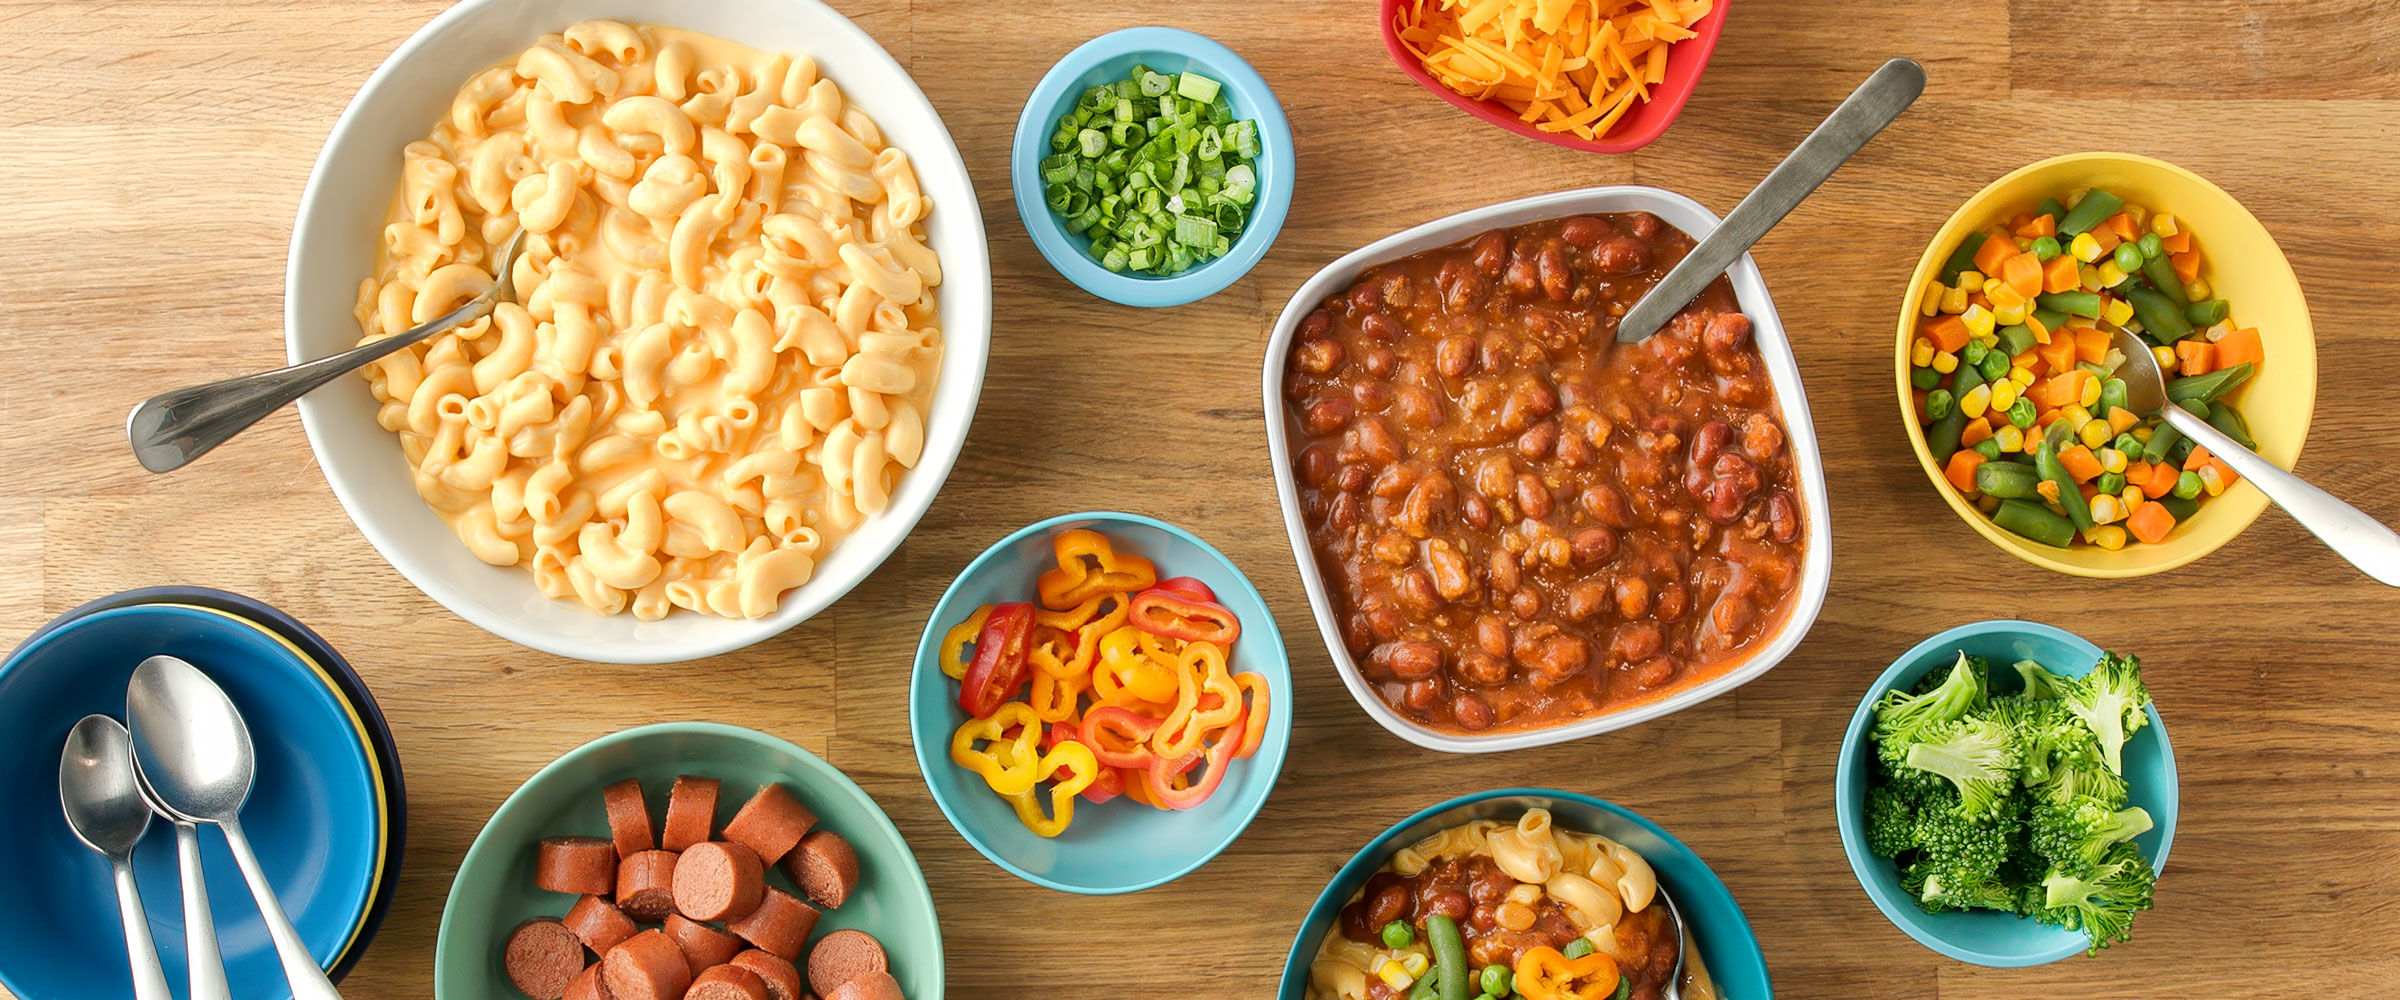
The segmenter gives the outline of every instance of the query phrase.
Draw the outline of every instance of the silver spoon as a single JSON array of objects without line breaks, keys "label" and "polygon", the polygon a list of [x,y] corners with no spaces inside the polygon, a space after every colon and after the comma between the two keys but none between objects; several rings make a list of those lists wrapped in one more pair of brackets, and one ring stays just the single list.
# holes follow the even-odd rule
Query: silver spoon
[{"label": "silver spoon", "polygon": [[1622,316],[1615,337],[1621,343],[1639,343],[1655,333],[1863,146],[1912,104],[1922,91],[1926,80],[1921,65],[1904,58],[1889,60],[1863,83],[1725,216],[1723,221]]},{"label": "silver spoon", "polygon": [[251,740],[243,719],[225,693],[196,668],[179,658],[162,655],[143,660],[127,685],[127,708],[135,765],[169,815],[195,822],[213,823],[220,828],[258,906],[296,1000],[339,1000],[339,994],[287,918],[239,824],[239,813],[252,786],[255,760]]},{"label": "silver spoon", "polygon": [[1663,1000],[1681,1000],[1681,988],[1689,944],[1687,928],[1678,908],[1664,884],[1659,883],[1654,894],[1654,901],[1664,903],[1678,939],[1675,965],[1662,989]]},{"label": "silver spoon", "polygon": [[2132,333],[2120,330],[2115,335],[2115,347],[2126,359],[2115,374],[2126,383],[2129,407],[2136,413],[2160,412],[2168,424],[2218,457],[2334,551],[2379,582],[2400,588],[2400,535],[2368,515],[2254,453],[2195,414],[2170,403],[2161,371],[2148,346]]},{"label": "silver spoon", "polygon": [[130,761],[142,799],[151,809],[172,824],[176,835],[186,940],[187,1000],[232,1000],[210,910],[196,824],[175,816],[159,800],[155,791]]},{"label": "silver spoon", "polygon": [[137,792],[127,730],[113,719],[103,715],[87,715],[70,730],[59,764],[60,798],[66,818],[78,839],[108,860],[121,915],[136,1000],[170,1000],[171,993],[155,949],[131,867],[131,854],[148,827],[151,811]]},{"label": "silver spoon", "polygon": [[499,302],[513,300],[513,282],[507,279],[526,238],[521,229],[500,249],[492,272],[500,277],[482,294],[435,319],[401,333],[299,365],[176,389],[152,397],[136,406],[127,418],[127,439],[142,467],[154,473],[170,472],[193,461],[270,414],[324,384],[407,347],[489,315]]}]

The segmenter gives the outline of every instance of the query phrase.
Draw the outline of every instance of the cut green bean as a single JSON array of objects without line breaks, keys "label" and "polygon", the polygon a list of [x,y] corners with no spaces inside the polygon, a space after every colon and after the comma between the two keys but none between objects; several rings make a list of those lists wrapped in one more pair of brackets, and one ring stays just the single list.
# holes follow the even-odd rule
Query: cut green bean
[{"label": "cut green bean", "polygon": [[2170,424],[2161,420],[2155,428],[2152,436],[2143,449],[2143,459],[2154,464],[2166,459],[2177,442],[2183,439],[2182,433]]},{"label": "cut green bean", "polygon": [[2173,401],[2193,400],[2203,404],[2212,402],[2229,393],[2250,378],[2256,366],[2248,361],[2231,367],[2199,375],[2177,378],[2167,383],[2167,396]]},{"label": "cut green bean", "polygon": [[2005,530],[2039,543],[2061,548],[2068,548],[2074,539],[2076,528],[2068,520],[2031,501],[2020,499],[2008,499],[2002,501],[1993,516],[1994,523]]},{"label": "cut green bean", "polygon": [[2057,199],[2053,197],[2046,197],[2037,207],[2034,214],[2038,216],[2045,215],[2051,216],[2055,220],[2063,219],[2067,213],[2066,207]]},{"label": "cut green bean", "polygon": [[1997,333],[1997,350],[2011,358],[2021,354],[2035,346],[2038,341],[2029,326],[2020,324],[2003,327]]},{"label": "cut green bean", "polygon": [[2096,292],[2067,291],[2041,294],[2036,301],[2042,307],[2063,313],[2088,318],[2100,317],[2101,308],[2100,297]]},{"label": "cut green bean", "polygon": [[1940,276],[1940,281],[1946,285],[1954,283],[1960,273],[1972,267],[1976,253],[1989,238],[1989,233],[1978,231],[1967,235],[1946,261]]},{"label": "cut green bean", "polygon": [[[1954,407],[1948,414],[1935,419],[1925,428],[1926,445],[1938,464],[1944,462],[1958,449],[1966,417],[1963,411]],[[1953,400],[1961,398],[1976,387],[1983,384],[1981,373],[1974,368],[1962,365],[1955,372],[1950,392]]]},{"label": "cut green bean", "polygon": [[2230,303],[2223,299],[2210,299],[2188,304],[2185,313],[2187,320],[2196,327],[2208,327],[2227,320],[2230,314]]},{"label": "cut green bean", "polygon": [[2125,204],[2123,199],[2103,189],[2093,188],[2058,222],[2058,233],[2070,238],[2088,231],[2117,212]]},{"label": "cut green bean", "polygon": [[1426,918],[1426,937],[1434,956],[1434,970],[1439,977],[1439,993],[1442,1000],[1467,1000],[1472,994],[1466,944],[1454,919],[1446,915],[1434,914]]},{"label": "cut green bean", "polygon": [[2175,272],[2168,257],[2163,256],[2143,262],[2140,266],[2140,273],[2179,308],[2189,303],[2188,292],[2180,278]]},{"label": "cut green bean", "polygon": [[2030,312],[2031,318],[2039,322],[2045,330],[2056,331],[2065,325],[2067,316],[2064,312],[2039,306]]},{"label": "cut green bean", "polygon": [[2038,496],[2037,484],[2041,478],[2034,469],[2020,463],[2000,461],[1990,461],[1976,467],[1973,481],[1977,490],[1985,494],[2003,499],[2018,499]]},{"label": "cut green bean", "polygon": [[2251,434],[2247,423],[2238,410],[2226,403],[2218,401],[2208,404],[2209,413],[2207,419],[2210,424],[2248,449],[2257,451],[2257,444]]},{"label": "cut green bean", "polygon": [[2191,518],[2200,508],[2200,500],[2194,497],[2171,496],[2164,498],[2159,498],[2155,502],[2162,504],[2169,513],[2173,515],[2179,524]]},{"label": "cut green bean", "polygon": [[2036,453],[2036,464],[2041,476],[2054,484],[2058,492],[2057,500],[2077,530],[2090,530],[2094,523],[2088,505],[2076,483],[2059,461],[2052,443],[2045,441]]},{"label": "cut green bean", "polygon": [[2162,292],[2137,286],[2125,290],[2124,295],[2144,329],[2163,344],[2169,344],[2191,335],[2193,328],[2184,315],[2184,306],[2180,298],[2171,298]]}]

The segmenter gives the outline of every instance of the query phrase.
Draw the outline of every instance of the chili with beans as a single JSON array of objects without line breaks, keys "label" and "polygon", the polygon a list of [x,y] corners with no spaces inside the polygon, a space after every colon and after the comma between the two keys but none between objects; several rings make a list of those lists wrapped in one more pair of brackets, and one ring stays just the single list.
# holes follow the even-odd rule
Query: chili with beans
[{"label": "chili with beans", "polygon": [[[1530,904],[1511,902],[1507,894],[1520,884],[1485,854],[1436,860],[1415,875],[1403,876],[1386,869],[1370,877],[1360,898],[1341,910],[1338,927],[1346,938],[1368,944],[1379,942],[1381,927],[1394,920],[1404,920],[1421,933],[1426,917],[1439,914],[1455,919],[1467,944],[1469,961],[1477,968],[1497,964],[1513,967],[1524,952],[1540,945],[1563,951],[1582,934],[1557,899],[1545,895]],[[1674,971],[1677,942],[1662,905],[1623,914],[1615,931],[1621,973],[1632,981],[1632,998],[1657,998]],[[1399,996],[1396,992],[1376,993],[1382,982],[1369,980],[1369,997]]]},{"label": "chili with beans", "polygon": [[1295,476],[1312,543],[1354,660],[1385,702],[1408,717],[1442,731],[1540,729],[1603,713],[1722,673],[1779,629],[1800,573],[1801,529],[1792,458],[1765,365],[1726,280],[1720,277],[1658,334],[1638,346],[1614,343],[1616,319],[1694,244],[1647,212],[1538,221],[1373,267],[1303,320],[1287,366],[1286,406],[1298,434]]}]

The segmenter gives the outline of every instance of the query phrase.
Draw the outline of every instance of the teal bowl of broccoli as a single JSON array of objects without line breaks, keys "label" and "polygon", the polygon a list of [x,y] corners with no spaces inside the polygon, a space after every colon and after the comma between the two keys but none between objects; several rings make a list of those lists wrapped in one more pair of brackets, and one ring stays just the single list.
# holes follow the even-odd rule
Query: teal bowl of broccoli
[{"label": "teal bowl of broccoli", "polygon": [[2076,635],[2036,622],[1995,620],[1960,626],[1930,637],[1898,658],[1868,690],[1851,721],[1839,757],[1836,788],[1838,826],[1850,865],[1873,902],[1901,931],[1940,954],[1977,965],[2022,968],[2098,951],[2128,938],[2139,912],[2149,909],[2177,822],[2178,780],[2170,744],[2133,656],[2108,652]]}]

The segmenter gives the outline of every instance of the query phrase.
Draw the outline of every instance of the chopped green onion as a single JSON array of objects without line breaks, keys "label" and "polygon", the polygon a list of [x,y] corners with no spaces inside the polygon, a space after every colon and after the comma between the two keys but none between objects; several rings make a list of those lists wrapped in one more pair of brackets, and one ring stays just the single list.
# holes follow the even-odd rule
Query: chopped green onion
[{"label": "chopped green onion", "polygon": [[1176,91],[1180,96],[1202,103],[1213,102],[1221,86],[1216,81],[1188,71],[1179,75]]},{"label": "chopped green onion", "polygon": [[1089,256],[1111,272],[1165,276],[1226,255],[1242,232],[1257,194],[1258,178],[1254,160],[1262,153],[1256,121],[1236,119],[1219,82],[1194,73],[1166,74],[1137,64],[1121,79],[1088,88],[1060,118],[1051,137],[1052,153],[1038,163],[1045,202],[1070,234],[1087,239]]}]

